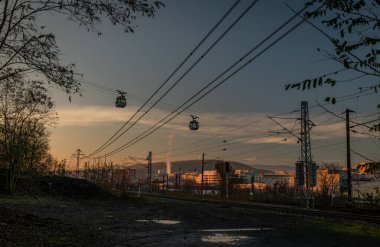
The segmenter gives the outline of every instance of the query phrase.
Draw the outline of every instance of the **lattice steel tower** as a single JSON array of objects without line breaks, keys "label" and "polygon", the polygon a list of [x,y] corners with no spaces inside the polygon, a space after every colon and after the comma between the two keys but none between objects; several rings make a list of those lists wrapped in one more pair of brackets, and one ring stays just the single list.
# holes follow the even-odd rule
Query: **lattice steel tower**
[{"label": "lattice steel tower", "polygon": [[306,190],[308,191],[310,186],[312,186],[310,183],[312,182],[310,178],[311,173],[310,168],[312,161],[311,153],[311,149],[310,132],[312,125],[309,119],[308,102],[306,101],[302,101],[301,104],[301,158],[302,163],[303,161],[304,167],[304,174]]},{"label": "lattice steel tower", "polygon": [[310,191],[312,191],[312,187],[316,185],[316,171],[317,167],[315,162],[312,161],[311,150],[311,146],[310,133],[313,123],[309,120],[308,103],[307,101],[302,101],[301,104],[301,137],[298,139],[301,143],[301,155],[300,160],[296,162],[296,185],[300,187],[304,192],[306,197],[310,197]]}]

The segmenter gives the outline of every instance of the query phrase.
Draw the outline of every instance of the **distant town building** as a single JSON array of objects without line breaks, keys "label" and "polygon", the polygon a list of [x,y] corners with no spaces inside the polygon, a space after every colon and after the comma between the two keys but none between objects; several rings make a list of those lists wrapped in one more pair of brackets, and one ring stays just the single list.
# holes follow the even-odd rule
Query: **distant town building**
[{"label": "distant town building", "polygon": [[[203,176],[203,182],[205,186],[219,186],[220,182],[220,177],[219,173],[215,170],[205,170]],[[202,174],[199,174],[195,176],[195,181],[197,184],[201,184],[202,182]]]},{"label": "distant town building", "polygon": [[181,175],[181,180],[184,181],[194,181],[196,177],[199,174],[196,172],[183,172]]},{"label": "distant town building", "polygon": [[259,177],[259,181],[255,181],[261,183],[262,183],[266,185],[266,187],[273,187],[276,185],[282,184],[286,184],[289,187],[294,187],[294,182],[295,178],[294,174],[263,174]]}]

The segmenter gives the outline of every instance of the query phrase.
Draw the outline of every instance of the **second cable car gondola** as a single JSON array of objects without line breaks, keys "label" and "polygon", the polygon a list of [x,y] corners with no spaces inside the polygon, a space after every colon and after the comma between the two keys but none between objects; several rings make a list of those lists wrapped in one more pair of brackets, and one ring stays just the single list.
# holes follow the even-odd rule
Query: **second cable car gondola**
[{"label": "second cable car gondola", "polygon": [[125,95],[127,93],[117,90],[118,93],[120,93],[119,97],[118,95],[115,102],[115,106],[118,108],[125,108],[127,104],[126,98]]},{"label": "second cable car gondola", "polygon": [[199,122],[196,120],[198,117],[191,115],[191,116],[193,120],[191,121],[190,121],[189,125],[189,129],[192,130],[198,130],[199,128]]}]

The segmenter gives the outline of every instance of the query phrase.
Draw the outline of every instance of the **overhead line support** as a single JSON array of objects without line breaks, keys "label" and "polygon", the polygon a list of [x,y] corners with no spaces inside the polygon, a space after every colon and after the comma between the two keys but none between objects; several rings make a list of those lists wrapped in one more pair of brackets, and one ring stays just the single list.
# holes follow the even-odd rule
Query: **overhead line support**
[{"label": "overhead line support", "polygon": [[345,111],[346,121],[346,146],[347,166],[347,187],[348,205],[349,207],[352,202],[352,190],[351,171],[351,157],[350,138],[350,119],[349,121],[350,113],[354,111],[352,111],[347,108]]}]

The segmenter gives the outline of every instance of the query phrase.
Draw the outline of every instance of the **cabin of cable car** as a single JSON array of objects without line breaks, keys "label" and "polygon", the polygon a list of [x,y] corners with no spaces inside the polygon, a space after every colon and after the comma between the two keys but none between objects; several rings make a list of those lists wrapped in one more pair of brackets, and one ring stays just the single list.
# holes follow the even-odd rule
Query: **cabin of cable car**
[{"label": "cabin of cable car", "polygon": [[126,98],[124,94],[126,93],[119,91],[117,91],[121,94],[118,96],[117,97],[115,102],[115,106],[118,108],[125,108],[127,104]]},{"label": "cabin of cable car", "polygon": [[196,119],[199,117],[191,116],[193,119],[194,120],[190,121],[189,125],[189,129],[192,130],[198,130],[199,128],[199,123]]}]

